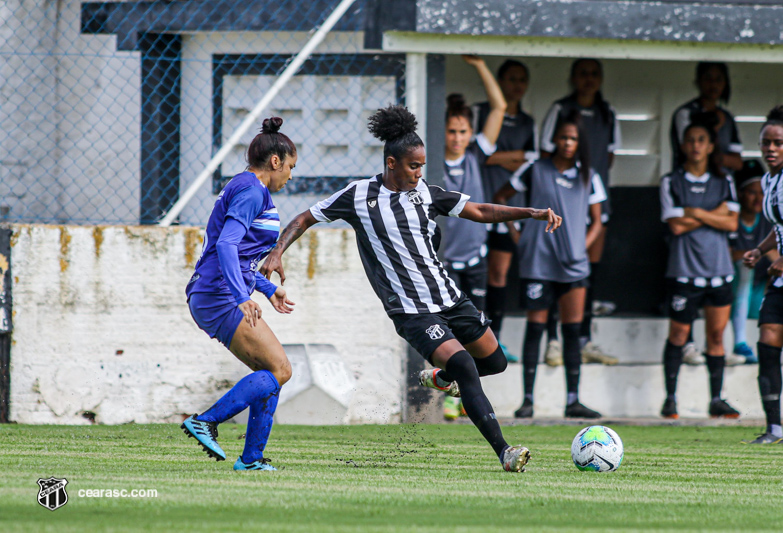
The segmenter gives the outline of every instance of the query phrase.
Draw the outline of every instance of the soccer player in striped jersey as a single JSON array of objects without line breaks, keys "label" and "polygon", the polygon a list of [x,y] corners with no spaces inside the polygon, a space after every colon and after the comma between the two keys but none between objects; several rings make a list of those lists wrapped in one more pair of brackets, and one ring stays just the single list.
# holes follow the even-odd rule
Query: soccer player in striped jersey
[{"label": "soccer player in striped jersey", "polygon": [[677,378],[683,359],[683,349],[701,306],[705,309],[707,346],[705,355],[709,376],[710,393],[709,414],[713,417],[738,418],[740,413],[720,397],[727,357],[732,359],[731,364],[744,364],[744,358],[731,354],[726,355],[723,343],[723,334],[729,319],[733,296],[731,286],[734,274],[728,243],[728,234],[737,230],[739,209],[732,179],[724,173],[719,161],[719,150],[716,139],[714,113],[694,116],[694,121],[684,130],[682,147],[683,161],[677,169],[662,178],[660,188],[662,219],[668,226],[671,234],[666,275],[668,286],[667,304],[669,308],[670,326],[663,357],[666,392],[667,396],[661,411],[663,418],[678,418],[676,395]]},{"label": "soccer player in striped jersey", "polygon": [[783,207],[783,133],[783,106],[778,106],[770,111],[760,133],[760,142],[763,159],[769,170],[762,179],[762,187],[764,192],[763,209],[764,217],[773,225],[773,229],[759,246],[745,253],[744,263],[752,269],[763,255],[776,247],[781,256],[769,267],[768,272],[773,282],[768,286],[759,316],[760,339],[757,345],[759,364],[758,384],[767,424],[766,431],[750,443],[754,444],[783,443],[783,430],[781,426],[781,413],[780,398],[783,380],[781,373],[781,350],[783,346]]},{"label": "soccer player in striped jersey", "polygon": [[550,209],[521,208],[471,202],[467,195],[427,184],[422,178],[422,169],[426,162],[423,142],[416,133],[416,119],[405,107],[397,105],[378,110],[369,120],[369,131],[384,144],[384,170],[375,177],[356,181],[297,216],[283,231],[276,247],[269,255],[260,272],[268,276],[275,270],[283,283],[285,278],[281,258],[285,250],[313,224],[343,219],[354,228],[361,259],[370,283],[395,325],[397,332],[438,369],[421,371],[420,380],[424,385],[455,394],[458,388],[467,414],[492,447],[506,471],[522,472],[530,456],[527,447],[507,445],[491,405],[481,387],[480,376],[501,373],[507,366],[507,361],[485,317],[458,288],[435,253],[432,240],[435,233],[437,216],[460,217],[480,223],[493,223],[533,218],[547,222],[546,231],[554,231],[563,220]]},{"label": "soccer player in striped jersey", "polygon": [[[567,394],[565,416],[576,418],[599,418],[601,414],[580,403],[578,397],[581,360],[579,337],[585,305],[585,297],[590,271],[587,249],[598,237],[602,229],[600,204],[607,200],[601,177],[590,167],[588,142],[578,110],[560,119],[553,133],[554,149],[551,157],[538,160],[500,189],[493,199],[500,204],[519,192],[525,194],[531,205],[554,205],[559,212],[567,213],[569,218],[564,229],[553,238],[544,235],[536,225],[525,224],[520,235],[511,228],[514,239],[518,242],[520,276],[526,293],[527,325],[522,349],[524,394],[523,405],[514,413],[517,418],[533,417],[533,392],[539,355],[540,342],[547,325],[548,316],[553,305],[558,305],[560,312]],[[590,221],[587,231],[584,224]]]},{"label": "soccer player in striped jersey", "polygon": [[195,437],[210,457],[225,461],[226,455],[217,441],[217,425],[250,408],[244,451],[234,464],[234,470],[275,470],[263,454],[271,429],[281,387],[290,379],[292,370],[282,346],[261,316],[261,307],[249,297],[255,290],[264,294],[278,312],[286,314],[292,311],[293,302],[287,299],[284,288],[276,286],[257,272],[257,267],[277,242],[280,226],[279,217],[270,195],[286,186],[297,160],[296,147],[287,136],[279,132],[283,119],[275,117],[263,120],[263,130],[251,142],[247,151],[248,169],[234,177],[219,194],[206,228],[202,254],[186,289],[190,311],[197,325],[212,338],[216,338],[254,372],[245,377],[205,412],[191,416],[183,422],[182,428],[189,437]]},{"label": "soccer player in striped jersey", "polygon": [[[574,91],[570,95],[555,102],[548,112],[542,124],[541,143],[541,157],[550,157],[554,149],[554,132],[559,120],[576,111],[580,114],[586,138],[589,142],[591,166],[601,178],[607,195],[607,200],[601,203],[602,217],[602,231],[588,249],[589,258],[591,265],[591,281],[586,292],[584,317],[580,333],[581,355],[584,362],[592,362],[606,364],[616,364],[618,359],[605,353],[591,340],[592,330],[591,326],[593,301],[592,290],[593,280],[600,275],[600,262],[603,254],[607,227],[611,214],[609,181],[610,171],[614,158],[614,153],[621,145],[620,127],[614,109],[603,97],[601,90],[603,79],[603,67],[599,60],[591,58],[579,58],[572,63],[569,81]],[[558,360],[557,355],[551,356],[548,352],[546,360]],[[550,323],[550,340],[555,333]],[[551,349],[557,347],[550,344],[547,351]]]}]

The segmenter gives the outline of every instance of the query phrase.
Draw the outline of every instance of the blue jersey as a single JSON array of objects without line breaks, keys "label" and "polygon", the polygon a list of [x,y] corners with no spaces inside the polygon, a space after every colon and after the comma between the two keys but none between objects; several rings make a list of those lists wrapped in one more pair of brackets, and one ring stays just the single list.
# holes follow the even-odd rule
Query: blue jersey
[{"label": "blue jersey", "polygon": [[[247,297],[237,303],[247,300],[256,288],[257,277],[261,277],[257,272],[258,264],[274,247],[279,236],[280,224],[278,212],[272,201],[270,191],[250,172],[244,172],[235,176],[219,194],[207,225],[204,240],[202,254],[196,265],[195,272],[187,286],[186,293],[189,298],[192,293],[206,293],[231,295],[232,292],[222,271],[217,248],[217,243],[229,218],[238,221],[247,231],[237,246],[241,277],[247,289]],[[264,278],[258,281],[267,286],[257,288],[269,296],[267,287],[275,287]]]}]

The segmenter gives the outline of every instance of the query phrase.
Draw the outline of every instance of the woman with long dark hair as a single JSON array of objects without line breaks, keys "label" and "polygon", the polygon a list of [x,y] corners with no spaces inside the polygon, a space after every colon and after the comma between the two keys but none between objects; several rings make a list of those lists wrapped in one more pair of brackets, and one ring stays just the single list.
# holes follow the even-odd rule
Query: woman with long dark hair
[{"label": "woman with long dark hair", "polygon": [[405,108],[398,105],[378,110],[369,120],[370,133],[384,143],[384,165],[382,173],[374,177],[356,181],[297,216],[284,230],[276,247],[269,255],[261,270],[267,276],[275,270],[285,280],[281,257],[283,252],[313,224],[343,219],[356,230],[357,244],[367,277],[400,335],[437,369],[421,371],[419,378],[422,385],[455,394],[457,386],[467,414],[491,446],[506,471],[523,472],[530,455],[525,446],[509,446],[504,439],[491,405],[482,389],[480,376],[501,373],[507,366],[507,361],[485,317],[456,286],[443,267],[433,247],[437,216],[452,216],[487,224],[531,218],[547,221],[546,231],[554,231],[562,221],[551,209],[520,208],[470,202],[468,195],[427,184],[422,178],[422,169],[426,162],[424,144],[416,132],[417,119]]},{"label": "woman with long dark hair", "polygon": [[186,289],[190,311],[198,327],[227,347],[238,359],[254,372],[245,377],[205,412],[191,416],[183,422],[182,428],[189,437],[195,437],[208,455],[220,461],[227,457],[217,441],[219,424],[250,408],[244,451],[234,464],[234,470],[276,470],[263,454],[271,429],[281,387],[291,378],[292,369],[281,344],[261,316],[261,307],[249,297],[256,290],[265,295],[279,313],[291,313],[293,302],[287,299],[284,288],[276,286],[257,272],[257,266],[276,244],[280,226],[279,216],[270,194],[281,190],[291,178],[291,173],[297,162],[297,152],[294,143],[279,130],[283,122],[282,118],[274,117],[263,121],[263,129],[251,142],[247,151],[248,169],[233,178],[220,193],[207,223],[202,254]]},{"label": "woman with long dark hair", "polygon": [[[607,227],[611,215],[610,190],[610,171],[614,158],[614,153],[620,146],[621,141],[619,124],[614,109],[604,98],[601,89],[604,75],[602,62],[593,58],[581,58],[574,61],[571,66],[569,82],[573,90],[571,94],[555,102],[550,109],[543,123],[541,137],[541,157],[550,157],[554,150],[554,137],[556,125],[564,117],[576,112],[580,115],[585,134],[585,138],[589,143],[589,154],[592,167],[601,178],[608,199],[601,203],[602,230],[598,236],[589,246],[588,254],[591,265],[591,281],[600,276],[600,263],[603,253]],[[592,290],[588,287],[585,302],[584,318],[580,332],[581,355],[584,362],[594,362],[606,364],[616,364],[618,359],[604,353],[599,346],[592,342],[592,315],[593,297]],[[549,362],[558,361],[558,356],[548,353],[546,358]],[[550,343],[549,352],[552,347],[557,351],[557,346]],[[550,320],[550,329],[554,327]],[[550,331],[550,339],[554,332]]]},{"label": "woman with long dark hair", "polygon": [[[662,178],[660,189],[662,220],[667,224],[671,234],[666,275],[668,286],[667,302],[669,310],[670,326],[663,357],[666,391],[667,395],[660,414],[666,418],[678,418],[676,391],[678,374],[683,360],[683,348],[687,341],[700,307],[704,307],[707,343],[705,356],[709,374],[710,396],[708,411],[711,417],[738,418],[740,413],[721,397],[726,357],[723,341],[723,334],[729,319],[733,296],[731,286],[734,274],[728,243],[728,234],[737,230],[739,208],[732,179],[724,173],[717,144],[714,113],[694,116],[694,121],[685,128],[681,149],[685,159],[682,165]],[[729,353],[728,357],[737,358],[744,362],[742,358]]]},{"label": "woman with long dark hair", "polygon": [[[523,405],[514,413],[517,418],[533,417],[534,400],[533,393],[539,354],[539,348],[551,308],[557,304],[560,314],[567,393],[565,416],[576,418],[599,418],[600,414],[580,403],[578,396],[581,360],[579,336],[584,311],[586,290],[589,283],[590,267],[587,250],[600,234],[602,228],[600,204],[607,199],[600,176],[591,168],[589,146],[579,112],[575,111],[560,120],[554,131],[554,149],[551,157],[539,160],[528,167],[519,178],[512,179],[495,196],[494,200],[501,204],[518,192],[525,194],[527,201],[533,205],[554,205],[558,211],[569,214],[564,229],[552,238],[544,234],[535,225],[525,224],[518,241],[520,275],[525,291],[525,306],[527,310],[527,325],[522,349],[524,396]],[[585,220],[591,221],[586,232]]]},{"label": "woman with long dark hair", "polygon": [[783,443],[783,429],[781,425],[781,410],[780,397],[783,386],[783,378],[781,374],[781,350],[783,346],[783,206],[783,142],[783,106],[777,106],[770,111],[760,133],[760,142],[763,159],[768,169],[762,180],[762,188],[764,192],[763,209],[764,217],[773,225],[773,229],[758,247],[747,252],[744,257],[745,265],[753,269],[764,254],[776,248],[781,255],[769,268],[768,272],[772,279],[767,289],[759,315],[760,339],[757,345],[759,364],[758,385],[767,423],[765,432],[749,443],[754,444]]}]

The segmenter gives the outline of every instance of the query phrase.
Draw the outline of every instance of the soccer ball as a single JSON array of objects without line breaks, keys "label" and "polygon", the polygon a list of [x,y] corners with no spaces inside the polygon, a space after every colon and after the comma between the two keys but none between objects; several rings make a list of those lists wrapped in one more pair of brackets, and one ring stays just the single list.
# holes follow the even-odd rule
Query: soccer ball
[{"label": "soccer ball", "polygon": [[572,443],[571,454],[574,463],[579,470],[585,471],[610,472],[618,469],[623,459],[624,451],[623,443],[617,433],[605,426],[596,425],[584,428],[577,434]]}]

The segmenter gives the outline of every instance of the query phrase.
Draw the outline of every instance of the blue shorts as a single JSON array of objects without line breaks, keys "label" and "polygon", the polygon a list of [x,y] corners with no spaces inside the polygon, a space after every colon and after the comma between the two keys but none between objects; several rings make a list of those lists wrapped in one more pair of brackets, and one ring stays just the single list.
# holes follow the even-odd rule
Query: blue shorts
[{"label": "blue shorts", "polygon": [[215,338],[229,349],[234,334],[240,323],[245,317],[239,309],[233,296],[229,294],[194,293],[188,298],[188,303],[191,314],[198,327],[207,333],[211,338]]}]

